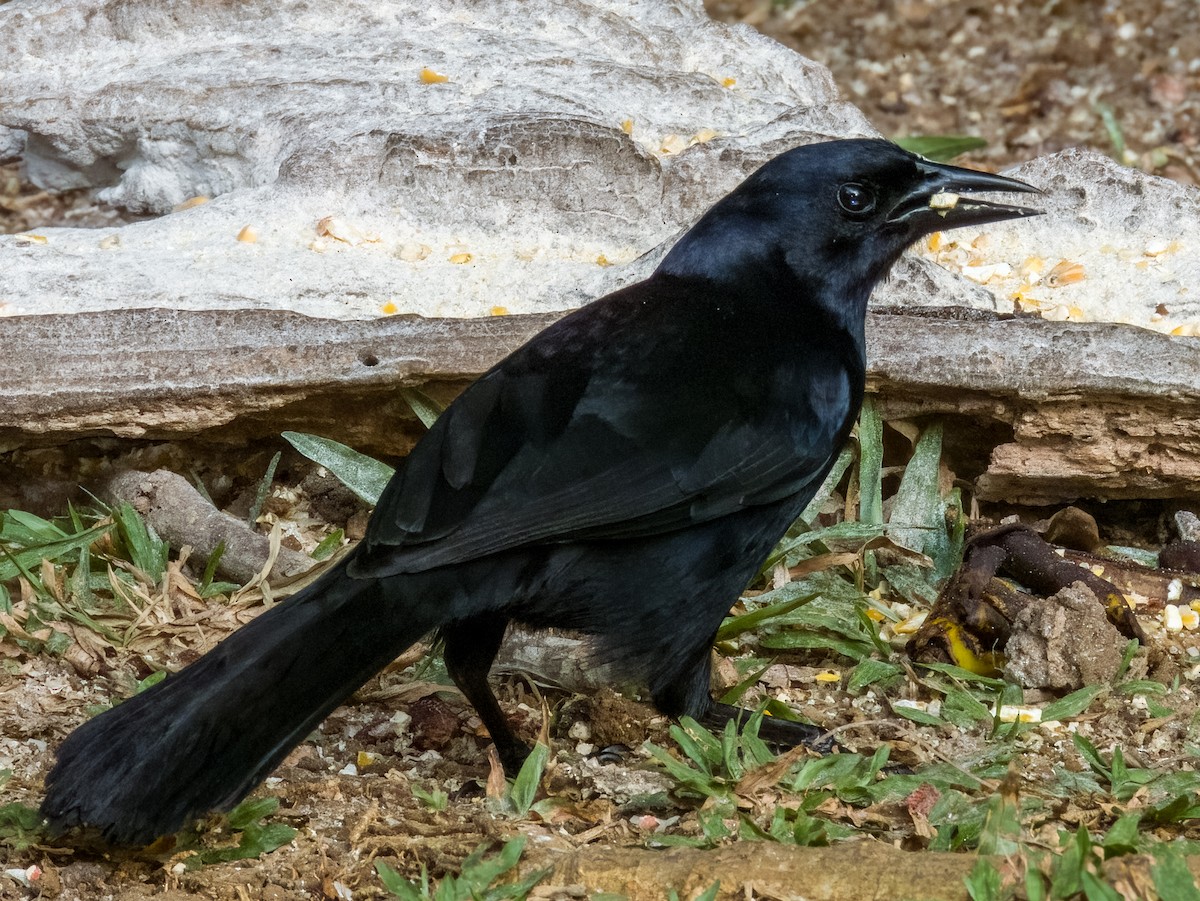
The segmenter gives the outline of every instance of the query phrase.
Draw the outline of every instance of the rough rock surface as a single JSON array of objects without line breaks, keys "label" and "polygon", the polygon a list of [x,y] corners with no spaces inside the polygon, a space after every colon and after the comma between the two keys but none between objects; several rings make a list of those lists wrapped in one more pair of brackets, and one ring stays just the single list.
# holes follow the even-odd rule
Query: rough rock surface
[{"label": "rough rock surface", "polygon": [[1042,603],[1031,604],[1018,614],[1005,649],[1006,658],[1005,677],[1027,688],[1043,688],[1061,692],[1073,691],[1087,685],[1108,683],[1117,674],[1125,641],[1106,617],[1102,605],[1085,585],[1077,583],[1060,591]]},{"label": "rough rock surface", "polygon": [[[633,5],[597,0],[438,4],[348,2],[331,9],[302,2],[238,6],[109,0],[36,4],[19,0],[0,6],[0,93],[0,153],[24,143],[24,170],[33,181],[49,188],[96,187],[102,199],[158,218],[113,229],[46,229],[37,236],[0,238],[8,276],[0,297],[0,315],[163,306],[178,309],[279,308],[333,318],[369,318],[391,310],[450,317],[567,309],[645,274],[672,238],[756,165],[788,146],[823,137],[873,134],[859,111],[839,101],[826,70],[744,26],[717,25],[690,0],[653,0]],[[948,278],[913,260],[879,296],[885,304],[966,304],[1009,312],[1015,305],[1057,319],[1126,322],[1184,335],[1199,332],[1200,191],[1116,165],[1093,153],[1069,152],[1025,165],[1016,173],[1047,190],[1044,219],[953,233],[924,255],[966,278]],[[199,195],[212,202],[171,213],[175,206]]]},{"label": "rough rock surface", "polygon": [[[746,27],[714,24],[695,1],[671,0],[626,4],[596,0],[440,4],[347,2],[332,8],[295,0],[279,5],[92,0],[38,4],[19,0],[0,6],[0,154],[23,144],[24,171],[40,186],[100,188],[100,198],[158,218],[113,229],[47,229],[34,238],[0,238],[8,277],[0,295],[0,312],[11,315],[160,306],[179,309],[281,308],[329,318],[369,318],[394,309],[434,317],[567,309],[645,274],[669,240],[756,165],[788,146],[824,137],[872,134],[860,112],[838,100],[826,70]],[[953,234],[928,256],[967,278],[930,276],[931,267],[913,261],[879,296],[887,304],[967,304],[1008,312],[1014,303],[1052,318],[1127,322],[1185,334],[1200,332],[1200,309],[1193,286],[1200,280],[1200,203],[1196,190],[1122,168],[1096,155],[1070,152],[1024,166],[1018,173],[1048,190],[1044,219]],[[213,202],[172,213],[174,206],[199,195]]]},{"label": "rough rock surface", "polygon": [[[36,183],[55,187],[102,186],[101,199],[157,215],[198,194],[213,202],[118,229],[40,231],[45,242],[0,238],[10,275],[0,299],[9,314],[157,306],[196,309],[273,307],[344,319],[376,316],[385,305],[426,315],[488,315],[497,307],[510,311],[570,308],[644,272],[652,260],[624,267],[668,240],[766,158],[807,139],[874,132],[854,107],[838,102],[827,71],[747,27],[714,24],[697,1],[626,3],[585,0],[478,3],[348,2],[332,7],[304,2],[241,4],[67,0],[49,4],[14,2],[0,7],[1,126],[26,132],[25,170]],[[236,239],[247,225],[257,233],[253,243]]]},{"label": "rough rock surface", "polygon": [[1053,320],[1127,323],[1175,335],[1200,336],[1200,189],[1123,166],[1093,151],[1069,150],[1026,163],[1008,172],[1046,192],[1035,202],[1047,215],[1015,224],[981,230],[963,229],[945,234],[936,252],[924,247],[923,255],[988,288],[997,298],[997,310],[1031,312]]}]

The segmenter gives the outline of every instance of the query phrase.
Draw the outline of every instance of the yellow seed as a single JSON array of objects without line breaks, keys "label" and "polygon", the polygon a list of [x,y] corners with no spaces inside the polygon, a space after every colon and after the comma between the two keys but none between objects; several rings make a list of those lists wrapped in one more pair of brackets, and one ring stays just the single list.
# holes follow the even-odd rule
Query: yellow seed
[{"label": "yellow seed", "polygon": [[621,128],[624,133],[628,135],[632,134],[634,126],[634,121],[631,119],[625,119],[621,124]]},{"label": "yellow seed", "polygon": [[1023,284],[1011,295],[1014,305],[1018,308],[1017,312],[1030,311],[1036,311],[1042,308],[1043,304],[1039,299],[1026,293],[1033,287],[1028,284]]},{"label": "yellow seed", "polygon": [[427,67],[423,67],[420,71],[419,75],[420,81],[426,84],[434,84],[449,82],[449,77],[439,73]]},{"label": "yellow seed", "polygon": [[[1041,721],[1041,710],[1037,707],[1014,705],[1002,705],[999,710],[998,717],[1001,722],[1012,723],[1010,722],[1037,723]],[[994,707],[992,715],[996,715]]]},{"label": "yellow seed", "polygon": [[675,134],[668,134],[662,140],[659,148],[661,153],[666,154],[678,153],[687,148],[687,143],[683,138]]},{"label": "yellow seed", "polygon": [[366,233],[350,222],[335,216],[327,216],[318,221],[316,228],[317,235],[321,237],[329,237],[346,244],[357,245],[367,242],[378,242],[380,239],[378,235],[373,233]]},{"label": "yellow seed", "polygon": [[957,204],[960,198],[958,194],[951,192],[938,192],[930,197],[928,204],[931,209],[940,210],[944,210],[953,209]]},{"label": "yellow seed", "polygon": [[1086,278],[1084,267],[1080,263],[1062,260],[1046,274],[1045,283],[1051,287],[1060,287],[1081,281]]},{"label": "yellow seed", "polygon": [[380,307],[381,312],[387,315],[394,314],[399,310],[393,301],[389,300]]},{"label": "yellow seed", "polygon": [[399,253],[400,259],[407,262],[415,262],[423,260],[428,257],[432,250],[430,246],[423,244],[416,243],[403,245]]},{"label": "yellow seed", "polygon": [[244,243],[256,243],[258,239],[258,234],[256,229],[250,225],[245,225],[239,232],[237,236],[237,241]]},{"label": "yellow seed", "polygon": [[893,626],[893,631],[898,635],[906,635],[915,634],[925,623],[927,616],[927,612],[923,611],[910,616]]},{"label": "yellow seed", "polygon": [[722,80],[722,85],[727,88],[733,87],[737,83],[737,79],[733,77],[727,77]]},{"label": "yellow seed", "polygon": [[602,267],[607,267],[612,265],[611,261],[602,253],[597,256],[596,260],[596,264]]},{"label": "yellow seed", "polygon": [[928,242],[928,247],[931,252],[937,252],[942,248],[944,241],[944,236],[943,232],[937,231],[930,235]]},{"label": "yellow seed", "polygon": [[14,236],[17,242],[25,244],[35,244],[44,245],[48,243],[48,240],[45,236],[36,234],[19,234]]},{"label": "yellow seed", "polygon": [[824,683],[835,683],[840,682],[840,674],[834,671],[825,671],[818,673],[815,677],[816,681]]},{"label": "yellow seed", "polygon": [[490,314],[494,316],[501,316],[508,315],[509,311],[506,307],[502,306],[494,306],[490,308]]},{"label": "yellow seed", "polygon": [[456,264],[463,264],[470,263],[473,258],[472,254],[465,252],[460,252],[454,254],[449,257],[449,262]]},{"label": "yellow seed", "polygon": [[176,205],[172,208],[174,212],[184,211],[204,204],[209,202],[210,197],[199,195],[188,199]]},{"label": "yellow seed", "polygon": [[1030,256],[1023,261],[1019,269],[1019,273],[1024,276],[1038,275],[1045,269],[1045,260],[1036,256]]}]

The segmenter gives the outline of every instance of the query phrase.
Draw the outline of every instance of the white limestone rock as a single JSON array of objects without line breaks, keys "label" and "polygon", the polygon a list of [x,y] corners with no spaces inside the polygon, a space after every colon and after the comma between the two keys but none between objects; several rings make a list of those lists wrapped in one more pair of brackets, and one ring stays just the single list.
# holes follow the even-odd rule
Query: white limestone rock
[{"label": "white limestone rock", "polygon": [[1175,335],[1200,336],[1200,189],[1125,167],[1093,151],[1070,150],[1029,162],[1007,173],[1042,188],[1046,195],[1022,201],[1046,211],[1043,217],[945,233],[932,250],[923,244],[922,256],[987,287],[997,299],[997,309],[1006,312],[1018,308],[1058,321],[1126,323]]},{"label": "white limestone rock", "polygon": [[[654,259],[637,260],[670,239],[757,165],[789,146],[814,138],[874,133],[859,111],[838,101],[828,71],[748,28],[713,23],[694,0],[523,0],[488,4],[392,2],[193,4],[163,0],[66,0],[42,4],[19,0],[0,7],[0,95],[0,126],[29,134],[23,157],[29,178],[49,188],[98,186],[100,199],[161,217],[111,230],[40,230],[37,238],[0,238],[9,276],[0,290],[0,313],[19,314],[164,306],[180,309],[283,307],[317,316],[358,318],[396,309],[437,317],[569,308],[645,274]],[[212,202],[176,213],[171,208],[199,194]]]},{"label": "white limestone rock", "polygon": [[[568,309],[645,275],[677,234],[756,166],[798,142],[875,133],[858,110],[839,101],[826,70],[748,28],[713,23],[697,0],[501,0],[495,3],[348,0],[342,3],[191,4],[177,0],[14,0],[0,7],[0,158],[21,152],[28,177],[47,188],[94,187],[102,199],[157,217],[116,229],[41,229],[36,236],[0,237],[0,316],[134,308],[287,309],[321,317],[370,318],[395,310],[452,318]],[[1199,335],[1200,191],[1121,167],[1095,154],[1070,151],[1023,166],[1014,173],[1047,190],[1046,197],[1021,199],[1047,209],[1046,217],[947,233],[921,245],[877,293],[880,306],[966,305],[1005,313],[1019,308],[1055,320],[1127,322],[1179,335]],[[172,213],[178,204],[196,196],[212,197],[207,204]]]}]

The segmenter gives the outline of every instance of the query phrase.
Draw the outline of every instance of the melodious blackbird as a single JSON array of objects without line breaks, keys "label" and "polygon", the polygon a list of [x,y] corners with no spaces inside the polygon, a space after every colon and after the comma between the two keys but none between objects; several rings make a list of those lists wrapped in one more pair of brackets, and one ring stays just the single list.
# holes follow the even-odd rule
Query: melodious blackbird
[{"label": "melodious blackbird", "polygon": [[908,244],[933,231],[1035,214],[1031,209],[958,196],[970,192],[1037,190],[1008,178],[931,162],[881,140],[843,140],[798,147],[770,160],[712,208],[679,240],[650,277],[566,315],[492,368],[452,403],[404,461],[380,499],[362,543],[319,580],[244,626],[190,666],[77,728],[59,747],[41,810],[53,827],[94,826],[112,843],[146,843],[210,811],[230,808],[259,783],[327,714],[407,647],[436,629],[443,640],[447,670],[486,723],[507,771],[518,769],[528,749],[510,730],[487,683],[488,672],[508,623],[577,630],[591,637],[595,654],[643,680],[661,712],[713,720],[739,713],[714,704],[709,693],[710,647],[723,616],[822,482],[857,417],[865,379],[864,318],[869,295]]}]

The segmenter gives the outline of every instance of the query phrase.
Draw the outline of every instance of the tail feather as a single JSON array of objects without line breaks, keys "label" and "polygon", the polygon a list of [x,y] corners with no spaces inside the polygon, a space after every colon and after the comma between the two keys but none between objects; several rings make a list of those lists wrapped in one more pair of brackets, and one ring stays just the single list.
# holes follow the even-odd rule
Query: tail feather
[{"label": "tail feather", "polygon": [[387,598],[380,581],[351,579],[340,566],[300,593],[248,623],[199,660],[155,686],[82,725],[60,745],[41,810],[55,829],[85,826],[98,828],[108,842],[143,844],[176,831],[209,811],[229,809],[254,788],[321,720],[380,669],[438,623],[418,621],[398,598]]}]

